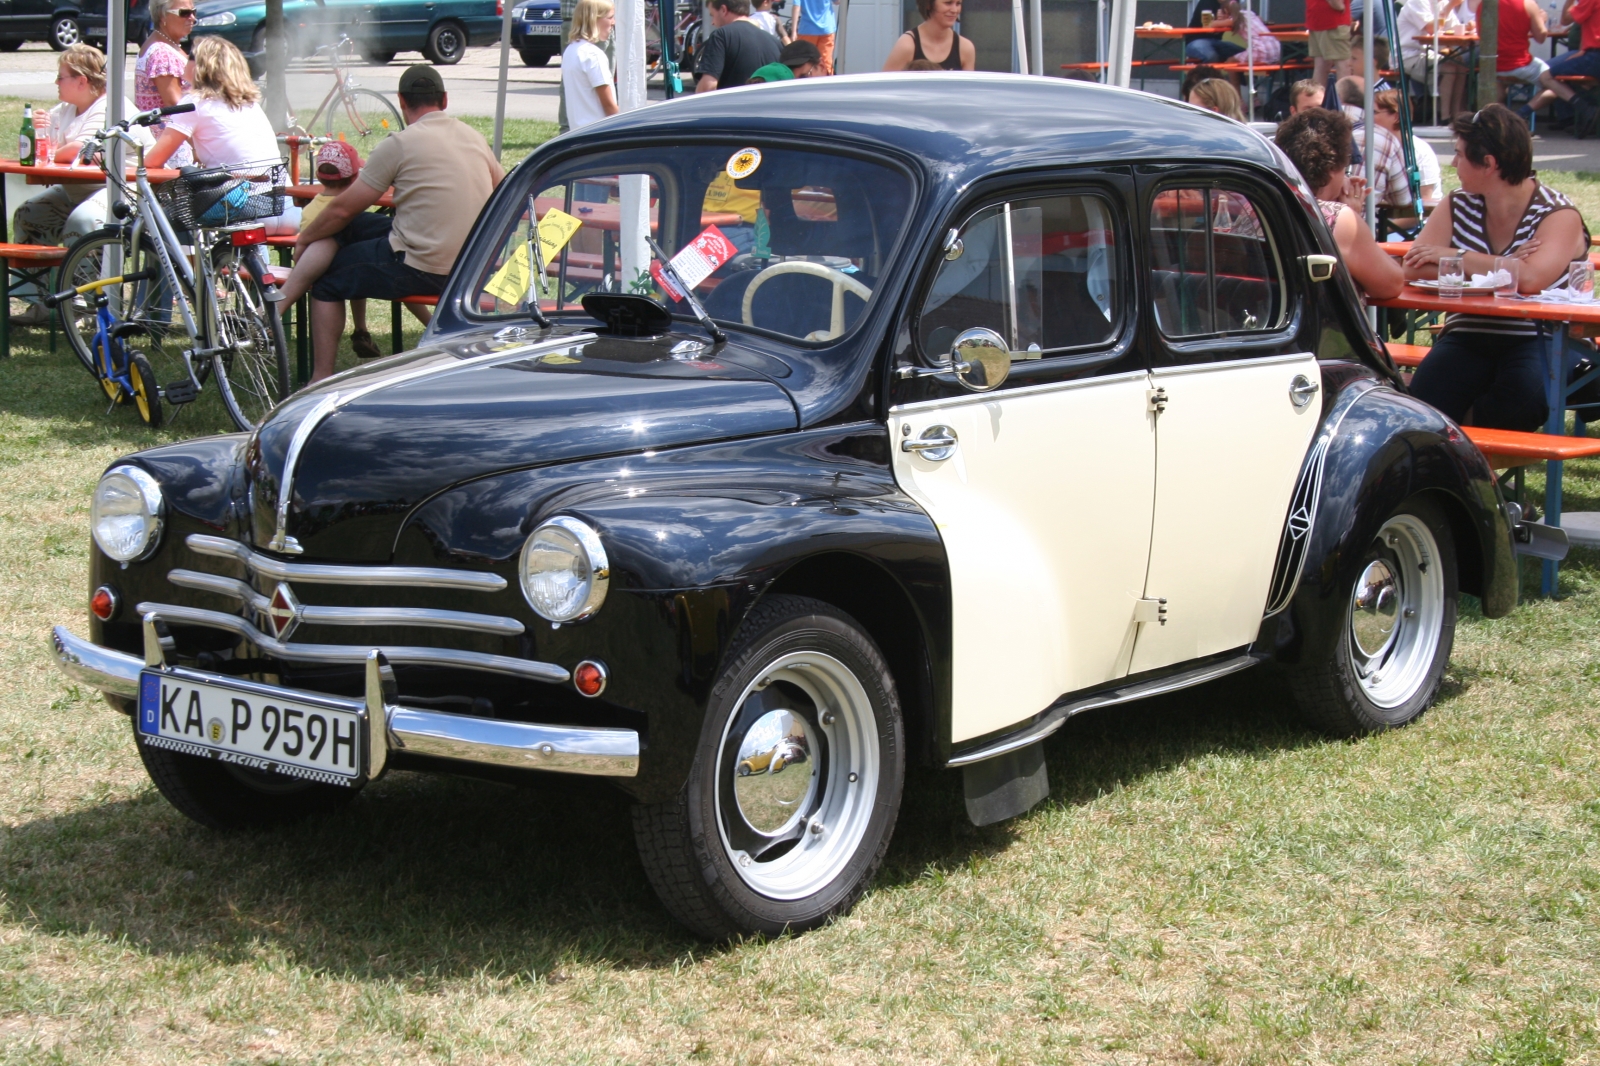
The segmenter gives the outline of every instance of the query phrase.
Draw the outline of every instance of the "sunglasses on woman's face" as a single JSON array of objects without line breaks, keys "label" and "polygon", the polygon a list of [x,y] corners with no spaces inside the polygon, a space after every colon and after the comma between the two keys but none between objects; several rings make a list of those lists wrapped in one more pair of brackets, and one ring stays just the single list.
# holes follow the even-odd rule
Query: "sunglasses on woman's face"
[{"label": "sunglasses on woman's face", "polygon": [[193,19],[197,17],[197,13],[195,9],[183,9],[172,11],[173,15],[182,19]]}]

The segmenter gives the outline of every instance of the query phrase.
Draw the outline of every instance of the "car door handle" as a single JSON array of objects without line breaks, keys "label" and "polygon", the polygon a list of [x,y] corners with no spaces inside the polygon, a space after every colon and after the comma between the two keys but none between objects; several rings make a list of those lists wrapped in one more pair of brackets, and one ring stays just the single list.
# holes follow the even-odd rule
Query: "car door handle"
[{"label": "car door handle", "polygon": [[1320,389],[1319,384],[1311,380],[1306,376],[1302,374],[1295,376],[1289,387],[1289,396],[1294,406],[1299,407],[1305,407]]},{"label": "car door handle", "polygon": [[936,425],[928,428],[916,439],[902,439],[901,448],[903,452],[920,454],[923,458],[933,461],[941,461],[950,457],[955,451],[959,443],[955,430],[947,425]]}]

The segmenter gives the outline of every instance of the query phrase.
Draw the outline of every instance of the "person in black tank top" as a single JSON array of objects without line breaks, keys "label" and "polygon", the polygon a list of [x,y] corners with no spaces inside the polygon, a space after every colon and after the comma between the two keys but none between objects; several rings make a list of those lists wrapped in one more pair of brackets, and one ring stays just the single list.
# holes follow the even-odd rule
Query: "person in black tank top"
[{"label": "person in black tank top", "polygon": [[[961,16],[962,0],[916,0],[925,22],[901,35],[893,46],[883,69],[887,71],[901,71],[913,69],[972,70],[975,64],[975,54],[970,40],[964,40],[955,27]],[[941,57],[929,56],[928,49],[938,49],[937,38],[946,33],[951,34],[948,50]]]}]

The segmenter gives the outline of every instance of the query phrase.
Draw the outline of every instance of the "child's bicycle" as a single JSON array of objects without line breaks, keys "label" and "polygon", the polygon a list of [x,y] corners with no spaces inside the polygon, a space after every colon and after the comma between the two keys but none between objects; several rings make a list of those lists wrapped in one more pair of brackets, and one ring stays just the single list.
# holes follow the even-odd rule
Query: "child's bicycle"
[{"label": "child's bicycle", "polygon": [[159,389],[153,367],[142,352],[128,348],[123,341],[124,336],[136,331],[114,318],[104,287],[154,277],[147,271],[142,279],[126,275],[104,280],[94,292],[97,327],[91,342],[98,378],[111,402],[108,413],[117,406],[132,403],[143,422],[152,428],[158,428],[164,421]]}]

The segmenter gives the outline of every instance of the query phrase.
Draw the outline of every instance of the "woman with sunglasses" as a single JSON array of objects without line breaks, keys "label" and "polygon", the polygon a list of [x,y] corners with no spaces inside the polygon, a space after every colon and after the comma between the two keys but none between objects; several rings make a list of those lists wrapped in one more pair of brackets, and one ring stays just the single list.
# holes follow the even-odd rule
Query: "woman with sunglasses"
[{"label": "woman with sunglasses", "polygon": [[[141,111],[177,104],[192,87],[184,76],[189,60],[180,43],[190,35],[196,20],[195,0],[150,0],[150,15],[152,30],[141,50],[135,65],[135,106]],[[193,164],[193,154],[186,143],[168,161],[168,166],[177,167]],[[151,126],[151,133],[159,138],[166,124]]]}]

